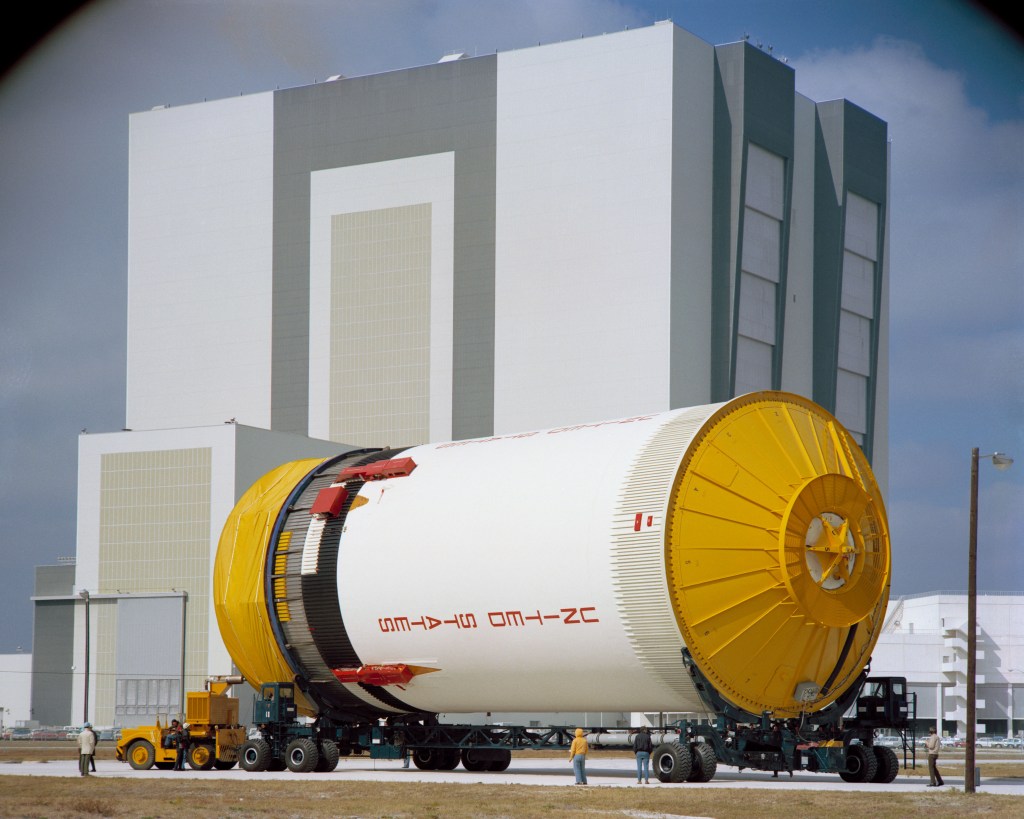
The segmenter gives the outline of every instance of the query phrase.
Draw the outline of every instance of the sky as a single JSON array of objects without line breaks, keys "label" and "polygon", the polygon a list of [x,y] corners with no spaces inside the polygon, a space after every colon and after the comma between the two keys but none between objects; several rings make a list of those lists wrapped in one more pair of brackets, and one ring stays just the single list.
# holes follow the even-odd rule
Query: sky
[{"label": "sky", "polygon": [[890,288],[890,479],[886,500],[893,548],[893,594],[966,590],[971,449],[1007,452],[1019,462],[1006,473],[980,465],[978,590],[1024,592],[1024,156],[1024,39],[985,9],[964,0],[383,0],[92,0],[61,21],[37,18],[41,39],[6,52],[0,82],[0,561],[0,653],[31,650],[34,567],[76,554],[77,440],[81,430],[115,432],[124,426],[126,344],[128,116],[158,105],[179,105],[313,83],[335,74],[355,76],[428,64],[455,50],[474,56],[643,26],[667,18],[711,44],[750,38],[794,67],[797,91],[817,101],[844,97],[887,121],[892,150]]}]

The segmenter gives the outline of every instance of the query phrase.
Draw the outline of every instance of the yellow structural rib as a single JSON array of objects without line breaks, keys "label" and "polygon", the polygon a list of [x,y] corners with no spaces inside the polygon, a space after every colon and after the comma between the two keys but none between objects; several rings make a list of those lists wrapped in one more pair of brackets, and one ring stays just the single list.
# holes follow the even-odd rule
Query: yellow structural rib
[{"label": "yellow structural rib", "polygon": [[814,403],[788,393],[762,392],[736,399],[719,408],[690,443],[672,490],[666,539],[666,565],[673,608],[685,642],[700,670],[727,700],[754,715],[767,711],[780,718],[826,707],[850,686],[867,662],[879,632],[890,588],[890,544],[885,509],[869,465],[856,443],[835,418]]},{"label": "yellow structural rib", "polygon": [[[291,492],[302,478],[322,463],[322,459],[307,459],[286,464],[266,474],[243,495],[228,518],[220,540],[214,567],[214,607],[221,635],[229,654],[246,680],[256,686],[269,681],[291,681],[294,675],[276,642],[271,617],[287,620],[289,615],[286,601],[272,614],[268,611],[264,569],[269,542],[276,519]],[[296,690],[296,704],[303,713],[312,713],[311,705]]]}]

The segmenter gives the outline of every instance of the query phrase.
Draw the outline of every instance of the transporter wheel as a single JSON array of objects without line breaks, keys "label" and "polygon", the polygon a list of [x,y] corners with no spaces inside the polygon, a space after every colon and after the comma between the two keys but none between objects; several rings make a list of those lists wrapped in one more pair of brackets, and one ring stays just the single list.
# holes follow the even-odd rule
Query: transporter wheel
[{"label": "transporter wheel", "polygon": [[289,770],[295,773],[306,773],[314,770],[319,760],[319,754],[315,742],[308,738],[298,738],[291,741],[287,747],[285,755],[285,762]]},{"label": "transporter wheel", "polygon": [[417,748],[412,753],[412,757],[414,765],[421,770],[438,770],[441,759],[441,750],[434,748]]},{"label": "transporter wheel", "polygon": [[463,749],[461,752],[461,761],[465,770],[472,772],[481,772],[489,770],[491,760],[489,753],[485,758],[480,751],[475,749]]},{"label": "transporter wheel", "polygon": [[838,772],[840,776],[845,782],[860,783],[872,781],[877,771],[877,760],[872,748],[859,744],[846,746],[846,770]]},{"label": "transporter wheel", "polygon": [[713,749],[710,745],[701,742],[690,745],[691,759],[691,770],[686,781],[695,782],[709,782],[714,777],[717,770],[717,759]]},{"label": "transporter wheel", "polygon": [[155,758],[155,751],[153,746],[150,742],[143,740],[139,740],[132,743],[127,752],[127,759],[131,767],[136,770],[147,770],[153,767]]},{"label": "transporter wheel", "polygon": [[685,747],[676,742],[668,742],[657,745],[652,754],[651,764],[659,781],[667,783],[677,783],[685,781],[691,773],[692,763],[689,747]]},{"label": "transporter wheel", "polygon": [[242,769],[251,772],[260,772],[268,770],[271,760],[271,750],[269,744],[261,739],[248,740],[243,746],[239,755],[239,763]]},{"label": "transporter wheel", "polygon": [[442,749],[438,766],[438,770],[443,770],[448,771],[455,770],[458,766],[460,759],[460,755],[458,749]]},{"label": "transporter wheel", "polygon": [[492,772],[499,772],[504,771],[510,766],[512,755],[510,750],[499,750],[497,757],[491,759],[487,769]]},{"label": "transporter wheel", "polygon": [[215,751],[213,746],[203,743],[197,743],[190,746],[186,752],[186,759],[190,767],[195,770],[209,770],[214,767],[215,757]]},{"label": "transporter wheel", "polygon": [[871,781],[875,783],[890,783],[895,780],[899,769],[899,761],[897,755],[891,748],[875,746],[872,748],[877,764],[876,772]]},{"label": "transporter wheel", "polygon": [[334,771],[337,767],[340,757],[340,753],[336,743],[329,740],[325,740],[318,746],[319,754],[319,758],[315,768],[316,772],[326,773]]},{"label": "transporter wheel", "polygon": [[214,761],[214,768],[218,770],[229,770],[234,768],[237,764],[237,760],[218,760],[220,759]]}]

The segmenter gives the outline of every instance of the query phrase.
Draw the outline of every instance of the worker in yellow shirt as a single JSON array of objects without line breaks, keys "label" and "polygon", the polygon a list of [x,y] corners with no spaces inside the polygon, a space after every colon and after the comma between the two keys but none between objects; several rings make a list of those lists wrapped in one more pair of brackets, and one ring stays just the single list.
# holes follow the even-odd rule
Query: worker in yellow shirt
[{"label": "worker in yellow shirt", "polygon": [[577,728],[575,732],[575,738],[572,742],[569,756],[572,763],[575,775],[575,785],[586,785],[587,783],[585,766],[588,749],[588,744],[584,736],[584,732],[582,728]]}]

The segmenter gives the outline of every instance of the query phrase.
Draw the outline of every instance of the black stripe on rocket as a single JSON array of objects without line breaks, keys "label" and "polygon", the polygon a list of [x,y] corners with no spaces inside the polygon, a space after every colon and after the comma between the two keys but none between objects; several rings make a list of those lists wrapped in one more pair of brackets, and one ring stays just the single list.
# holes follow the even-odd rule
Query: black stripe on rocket
[{"label": "black stripe on rocket", "polygon": [[[302,599],[310,634],[327,669],[360,667],[364,664],[354,648],[346,630],[338,598],[337,575],[342,532],[347,515],[363,481],[352,480],[348,484],[349,493],[339,514],[327,521],[322,534],[319,549],[318,572],[301,577]],[[366,694],[392,709],[404,712],[414,712],[418,710],[401,701],[383,688],[359,683]],[[344,703],[337,703],[345,708],[372,708],[372,704],[352,693],[341,683],[329,687]],[[393,458],[402,450],[381,450],[363,457],[331,466],[335,475],[338,467],[358,466]]]}]

